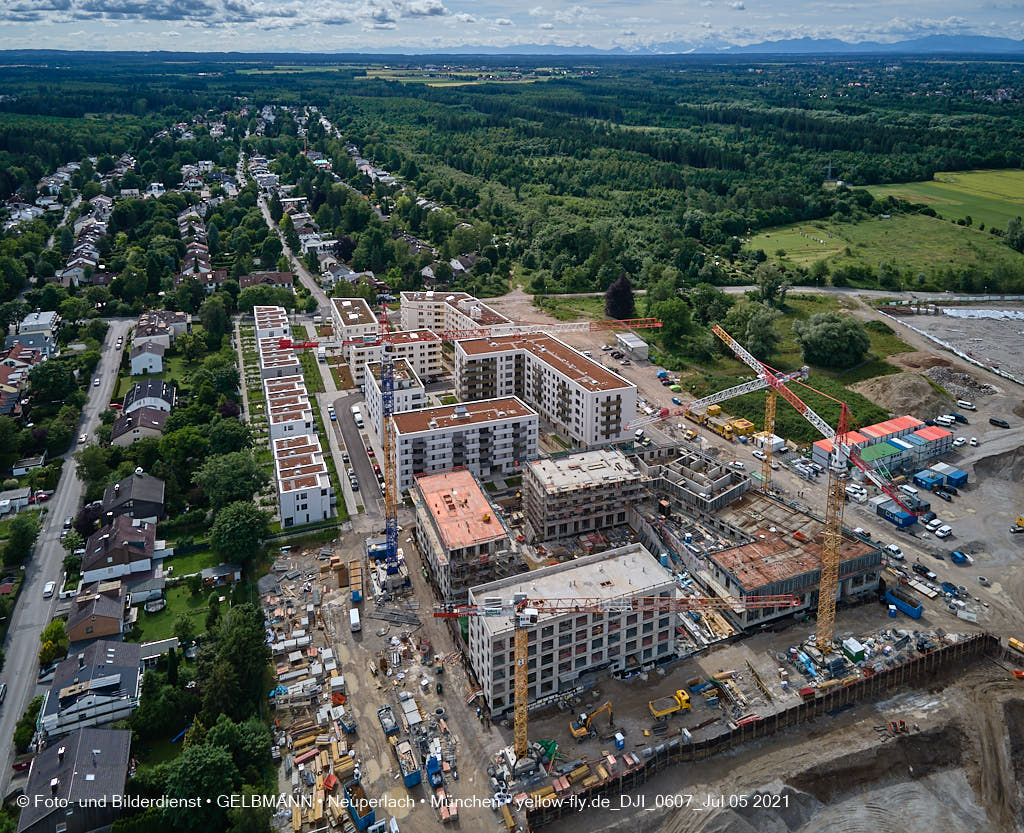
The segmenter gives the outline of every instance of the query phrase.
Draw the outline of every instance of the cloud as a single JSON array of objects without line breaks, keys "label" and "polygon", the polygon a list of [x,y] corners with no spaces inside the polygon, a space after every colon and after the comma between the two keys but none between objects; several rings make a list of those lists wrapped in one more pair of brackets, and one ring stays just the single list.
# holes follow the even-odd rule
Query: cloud
[{"label": "cloud", "polygon": [[531,16],[545,16],[548,12],[544,7],[540,6],[536,6],[531,8],[527,13]]},{"label": "cloud", "polygon": [[472,14],[464,13],[459,13],[455,15],[455,19],[460,22],[465,23],[474,23],[478,22],[478,18]]},{"label": "cloud", "polygon": [[446,16],[452,14],[443,4],[442,0],[400,0],[396,4],[396,6],[402,16],[411,17],[438,16]]},{"label": "cloud", "polygon": [[513,21],[507,18],[498,18],[493,21],[493,23],[498,26],[512,26],[514,25]]},{"label": "cloud", "polygon": [[543,30],[553,30],[555,27],[553,23],[546,22],[539,25],[539,28]]},{"label": "cloud", "polygon": [[728,3],[729,7],[735,10],[745,10],[745,3],[741,0],[732,0],[732,2]]},{"label": "cloud", "polygon": [[554,12],[554,18],[561,23],[570,24],[579,22],[586,18],[594,19],[597,17],[592,9],[579,5],[574,5],[568,8],[558,10]]}]

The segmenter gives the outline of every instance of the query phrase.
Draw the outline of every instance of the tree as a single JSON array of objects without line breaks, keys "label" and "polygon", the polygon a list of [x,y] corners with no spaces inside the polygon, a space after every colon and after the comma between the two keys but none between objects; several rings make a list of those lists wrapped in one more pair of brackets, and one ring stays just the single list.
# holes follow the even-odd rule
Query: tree
[{"label": "tree", "polygon": [[807,363],[823,367],[844,369],[859,364],[870,349],[870,339],[862,323],[852,317],[833,312],[815,314],[806,322],[794,321],[793,328],[795,339],[802,349],[803,359]]},{"label": "tree", "polygon": [[635,303],[631,281],[625,273],[621,273],[618,278],[607,288],[605,296],[605,312],[609,317],[621,320],[635,317]]},{"label": "tree", "polygon": [[779,312],[764,304],[759,304],[748,320],[743,344],[758,359],[765,360],[773,354],[779,342],[780,338],[774,326],[776,321],[780,316]]},{"label": "tree", "polygon": [[175,620],[173,628],[174,634],[179,640],[180,645],[186,646],[194,640],[195,636],[195,630],[190,618],[187,615],[181,614]]},{"label": "tree", "polygon": [[65,402],[77,389],[77,384],[70,364],[66,361],[59,359],[52,359],[36,365],[30,372],[29,378],[33,396],[37,402],[50,403]]},{"label": "tree", "polygon": [[221,419],[213,424],[208,431],[210,455],[223,455],[244,450],[252,447],[253,440],[251,429],[247,423],[234,419]]},{"label": "tree", "polygon": [[39,516],[35,513],[26,513],[17,514],[10,522],[8,529],[8,537],[3,549],[3,563],[6,567],[22,564],[30,555],[40,529]]},{"label": "tree", "polygon": [[27,751],[35,732],[35,727],[38,716],[41,709],[43,700],[42,696],[36,696],[30,702],[24,713],[17,722],[14,734],[14,742],[17,753],[21,754]]},{"label": "tree", "polygon": [[[237,720],[245,719],[256,712],[264,695],[264,679],[270,659],[270,652],[265,640],[264,619],[260,609],[253,604],[245,603],[232,606],[224,617],[214,636],[215,652],[202,658],[200,672],[210,671],[202,679],[210,680],[214,675],[224,676],[226,685],[230,676],[233,687],[231,695],[215,699],[206,696],[211,686],[204,689],[204,709],[212,719],[223,713]],[[226,666],[231,669],[228,675],[222,667],[218,672],[218,666]]]},{"label": "tree", "polygon": [[201,800],[208,799],[210,803],[203,802],[202,810],[175,807],[167,810],[167,817],[173,830],[200,833],[211,830],[225,830],[226,810],[218,808],[217,797],[232,794],[240,781],[239,774],[228,750],[211,744],[188,746],[170,766],[166,784],[167,797],[180,799],[197,797]]},{"label": "tree", "polygon": [[783,276],[777,267],[767,263],[763,263],[758,265],[754,272],[754,278],[757,288],[757,300],[769,305],[781,307],[785,305],[785,300],[790,284]]},{"label": "tree", "polygon": [[228,319],[227,312],[223,299],[215,293],[203,303],[199,311],[200,318],[206,331],[207,343],[210,349],[214,350],[219,348],[223,337],[227,330]]},{"label": "tree", "polygon": [[250,560],[257,554],[262,539],[267,535],[269,528],[269,519],[267,514],[259,509],[249,500],[232,502],[217,512],[210,534],[211,547],[216,554],[228,560],[246,562]]},{"label": "tree", "polygon": [[235,501],[251,501],[255,492],[267,482],[267,476],[250,451],[244,450],[210,457],[192,477],[192,482],[201,487],[215,512]]},{"label": "tree", "polygon": [[66,622],[62,619],[53,619],[43,630],[40,635],[41,647],[39,653],[39,662],[40,666],[48,665],[56,659],[66,657],[69,646],[69,639],[66,628]]},{"label": "tree", "polygon": [[693,318],[702,325],[706,325],[722,321],[725,316],[733,305],[733,299],[725,293],[708,283],[698,283],[688,294],[693,311]]},{"label": "tree", "polygon": [[85,542],[82,535],[74,529],[68,531],[64,539],[61,543],[62,547],[69,553],[72,553],[76,550],[84,547]]}]

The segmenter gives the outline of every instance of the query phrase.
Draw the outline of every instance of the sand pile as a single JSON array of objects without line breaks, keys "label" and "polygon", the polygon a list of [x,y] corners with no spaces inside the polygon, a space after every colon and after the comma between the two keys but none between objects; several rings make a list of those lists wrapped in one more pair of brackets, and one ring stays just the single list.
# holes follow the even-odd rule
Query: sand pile
[{"label": "sand pile", "polygon": [[894,415],[910,414],[920,419],[929,419],[953,407],[954,401],[951,397],[942,395],[919,373],[905,372],[871,379],[852,385],[851,389],[862,395]]}]

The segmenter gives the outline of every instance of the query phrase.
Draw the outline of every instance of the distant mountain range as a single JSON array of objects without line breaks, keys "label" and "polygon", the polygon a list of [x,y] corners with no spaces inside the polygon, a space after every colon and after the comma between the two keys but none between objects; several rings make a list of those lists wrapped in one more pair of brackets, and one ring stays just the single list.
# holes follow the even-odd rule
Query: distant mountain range
[{"label": "distant mountain range", "polygon": [[279,59],[289,56],[299,60],[367,57],[396,59],[412,55],[423,57],[468,56],[604,57],[634,58],[668,56],[726,56],[745,57],[763,55],[779,56],[790,55],[810,56],[901,55],[1024,56],[1024,40],[976,35],[930,35],[888,43],[869,41],[853,43],[837,39],[795,38],[742,45],[716,40],[694,42],[676,41],[607,49],[584,45],[524,44],[497,46],[470,44],[434,49],[399,47],[365,48],[358,53],[270,52],[189,53],[185,52],[80,52],[65,50],[0,50],[0,55],[30,61],[61,59],[107,61],[116,57],[125,60],[163,58],[174,56],[198,55],[211,60],[241,60],[252,57],[265,58],[272,56]]}]

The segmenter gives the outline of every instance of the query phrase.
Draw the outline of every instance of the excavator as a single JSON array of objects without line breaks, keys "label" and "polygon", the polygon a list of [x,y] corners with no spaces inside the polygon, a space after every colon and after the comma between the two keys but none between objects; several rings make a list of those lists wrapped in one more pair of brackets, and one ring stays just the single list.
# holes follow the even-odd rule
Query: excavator
[{"label": "excavator", "polygon": [[581,713],[578,718],[570,723],[570,731],[573,737],[579,742],[583,741],[594,733],[591,727],[593,721],[597,716],[606,711],[609,716],[609,726],[614,727],[612,707],[612,703],[610,700],[588,714]]}]

